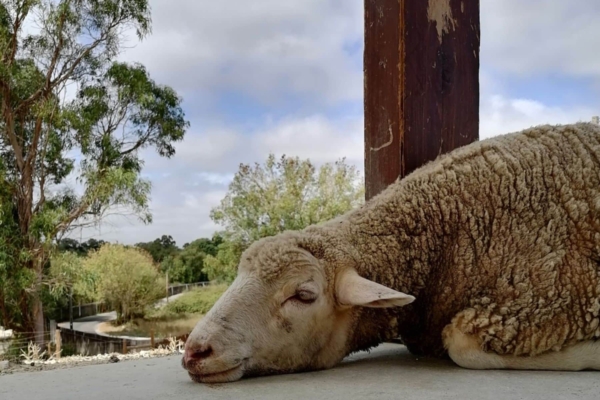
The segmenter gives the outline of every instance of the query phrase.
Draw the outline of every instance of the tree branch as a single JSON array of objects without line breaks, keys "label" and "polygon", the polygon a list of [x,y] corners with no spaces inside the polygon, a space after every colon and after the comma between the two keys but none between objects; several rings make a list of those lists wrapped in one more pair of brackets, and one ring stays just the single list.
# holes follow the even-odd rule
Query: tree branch
[{"label": "tree branch", "polygon": [[[35,207],[33,213],[35,214],[39,211],[41,207],[45,202],[45,185],[46,177],[44,160],[45,160],[50,136],[48,132],[45,137],[44,143],[42,148],[42,152],[40,158],[40,171],[38,179],[40,188],[40,198]],[[48,130],[51,130],[51,125],[48,125]],[[52,117],[54,113],[54,109],[52,115]]]},{"label": "tree branch", "polygon": [[[39,115],[36,119],[35,125],[33,131],[33,136],[29,150],[25,159],[24,173],[32,173],[33,171],[32,165],[32,161],[34,161],[37,154],[37,149],[39,142],[39,137],[40,139],[43,123],[43,117]],[[52,116],[54,113],[53,109]]]},{"label": "tree branch", "polygon": [[9,41],[10,51],[4,61],[8,66],[11,66],[15,59],[18,47],[18,33],[21,27],[21,24],[28,13],[24,12],[24,7],[22,7],[23,3],[17,7],[15,20],[13,26],[13,32]]},{"label": "tree branch", "polygon": [[151,133],[152,132],[147,132],[144,136],[137,141],[135,145],[128,149],[120,152],[120,155],[125,155],[129,154],[133,152],[142,146],[146,140],[150,137]]},{"label": "tree branch", "polygon": [[121,23],[123,19],[117,19],[111,23],[103,33],[77,57],[75,59],[66,71],[61,70],[57,77],[53,80],[48,80],[44,86],[36,91],[28,98],[16,107],[15,112],[17,112],[29,106],[43,95],[51,92],[53,88],[69,79],[72,75],[75,69],[83,60],[87,56],[97,47],[107,39],[111,31]]},{"label": "tree branch", "polygon": [[64,43],[63,32],[65,17],[65,13],[63,12],[60,17],[57,30],[59,35],[58,42],[55,47],[55,48],[46,76],[46,82],[45,84],[46,90],[50,90],[51,78],[54,71],[60,55]]},{"label": "tree branch", "polygon": [[18,169],[22,171],[24,167],[23,151],[18,141],[15,131],[14,113],[11,112],[10,105],[8,103],[10,99],[10,94],[4,91],[2,98],[2,111],[4,116],[5,126],[5,133],[8,138],[10,143],[13,148]]}]

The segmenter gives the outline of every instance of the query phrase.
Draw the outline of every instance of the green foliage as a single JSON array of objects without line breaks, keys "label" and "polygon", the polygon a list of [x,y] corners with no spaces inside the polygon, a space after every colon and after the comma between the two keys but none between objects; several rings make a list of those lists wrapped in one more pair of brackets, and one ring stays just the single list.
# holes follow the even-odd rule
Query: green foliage
[{"label": "green foliage", "polygon": [[204,260],[207,255],[217,255],[218,247],[223,241],[223,237],[216,235],[212,238],[201,238],[189,243],[185,243],[181,249],[177,247],[176,243],[170,235],[164,235],[151,242],[142,242],[135,245],[149,253],[155,262],[160,264],[162,272],[168,272],[170,283],[190,283],[207,280],[207,276],[204,272]]},{"label": "green foliage", "polygon": [[57,250],[60,252],[71,252],[75,253],[80,256],[86,256],[90,251],[97,250],[104,244],[107,242],[91,238],[86,241],[81,243],[74,239],[70,238],[64,238],[57,241]]},{"label": "green foliage", "polygon": [[223,238],[218,234],[214,234],[212,238],[203,238],[197,239],[190,243],[185,243],[182,248],[185,249],[189,246],[195,247],[199,251],[207,255],[216,255],[219,245],[223,242]]},{"label": "green foliage", "polygon": [[171,283],[190,283],[209,280],[206,270],[205,260],[207,256],[215,256],[218,251],[218,247],[222,242],[222,237],[216,235],[211,239],[205,238],[201,238],[185,244],[181,250],[174,254],[164,259],[161,265],[161,270],[169,272],[169,278]]},{"label": "green foliage", "polygon": [[60,252],[52,255],[45,269],[44,278],[44,287],[41,293],[41,297],[44,307],[46,316],[52,319],[57,319],[61,316],[60,311],[66,309],[68,313],[69,300],[69,296],[78,297],[80,290],[78,286],[86,279],[81,276],[84,271],[82,267],[82,259],[74,253],[70,252]]},{"label": "green foliage", "polygon": [[227,240],[220,244],[216,255],[207,255],[204,261],[204,272],[207,276],[208,280],[212,281],[229,283],[232,282],[237,274],[237,267],[243,251],[247,246],[246,246],[238,241]]},{"label": "green foliage", "polygon": [[47,273],[46,283],[49,288],[49,294],[53,297],[57,299],[67,296],[72,292],[74,297],[84,301],[90,299],[92,293],[90,291],[94,284],[93,277],[89,270],[82,267],[85,259],[72,252],[57,252],[50,257],[50,266]]},{"label": "green foliage", "polygon": [[226,290],[228,285],[220,284],[200,288],[197,288],[185,293],[180,297],[171,301],[162,308],[151,310],[147,312],[145,318],[150,320],[155,319],[174,319],[183,317],[188,314],[206,314]]},{"label": "green foliage", "polygon": [[205,261],[205,271],[211,279],[230,281],[234,278],[241,253],[253,242],[261,238],[274,235],[287,230],[298,230],[336,217],[364,203],[364,185],[357,169],[346,164],[345,159],[323,165],[318,169],[308,160],[283,156],[278,161],[271,153],[263,165],[257,164],[253,167],[241,164],[228,190],[227,194],[218,207],[211,210],[211,219],[225,227],[224,235],[225,241],[219,247],[217,255],[207,257]]},{"label": "green foliage", "polygon": [[[35,314],[35,329],[41,330],[43,325],[42,309],[39,296],[43,289],[43,275],[53,244],[75,228],[96,223],[111,212],[132,213],[148,224],[152,219],[148,206],[151,184],[140,176],[143,164],[139,154],[140,149],[154,148],[160,156],[171,157],[174,153],[174,143],[181,140],[189,125],[181,108],[181,100],[173,89],[153,82],[143,65],[115,61],[124,43],[123,31],[134,31],[140,40],[150,32],[150,8],[147,0],[7,0],[0,3],[0,156],[2,163],[3,211],[10,224],[1,228],[0,250],[4,273],[12,281],[2,280],[1,301],[8,299],[7,290],[16,291],[10,295],[20,304],[0,304],[4,319],[13,324],[22,316],[32,331]],[[75,98],[67,102],[64,98],[67,85],[78,88]],[[66,178],[72,178],[83,188],[77,194]],[[26,24],[40,29],[23,31]],[[32,296],[28,305],[25,290]],[[78,248],[78,255],[87,252]]]},{"label": "green foliage", "polygon": [[163,235],[159,238],[158,238],[151,242],[141,242],[134,245],[143,249],[148,252],[156,263],[161,263],[169,257],[175,256],[178,253],[179,249],[171,235]]},{"label": "green foliage", "polygon": [[24,247],[15,216],[16,208],[12,200],[10,188],[6,181],[6,175],[1,158],[0,161],[0,326],[21,328],[24,322],[22,317],[24,312],[28,312],[27,303],[24,293],[25,289],[33,286],[34,276],[33,271],[20,268],[20,264],[28,259],[28,253]]},{"label": "green foliage", "polygon": [[211,211],[211,218],[217,223],[224,225],[230,240],[247,244],[263,237],[274,235],[285,230],[297,230],[335,217],[359,205],[364,199],[364,186],[355,167],[347,165],[344,159],[324,165],[317,170],[310,160],[301,160],[297,157],[289,158],[283,155],[279,161],[270,153],[264,165],[255,164],[254,168],[242,164],[229,187],[228,193],[218,206]]},{"label": "green foliage", "polygon": [[203,272],[205,253],[199,251],[197,247],[192,245],[185,248],[178,252],[175,256],[171,256],[163,261],[160,268],[164,271],[168,271],[169,275],[169,280],[171,284],[180,283],[191,283],[205,280],[206,278]]},{"label": "green foliage", "polygon": [[135,247],[129,247],[113,244],[105,244],[98,250],[90,253],[83,263],[87,274],[91,274],[91,287],[90,292],[95,297],[95,301],[102,301],[117,312],[117,321],[122,322],[143,315],[146,308],[152,305],[165,294],[165,280],[158,270],[151,257],[144,251]]}]

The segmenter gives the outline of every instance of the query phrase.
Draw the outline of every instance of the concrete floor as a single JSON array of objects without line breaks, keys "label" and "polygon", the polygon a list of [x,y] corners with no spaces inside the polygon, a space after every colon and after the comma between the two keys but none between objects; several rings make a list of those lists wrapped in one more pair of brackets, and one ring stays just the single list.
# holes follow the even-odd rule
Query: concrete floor
[{"label": "concrete floor", "polygon": [[444,361],[416,359],[401,345],[385,344],[373,350],[371,354],[361,353],[350,357],[336,368],[325,371],[248,379],[226,384],[209,386],[192,382],[180,365],[180,357],[170,357],[121,362],[113,364],[87,366],[58,370],[15,374],[0,377],[0,399],[89,400],[126,399],[130,400],[171,399],[175,400],[200,399],[282,399],[322,399],[333,400],[366,399],[428,399],[474,399],[478,400],[523,399],[600,399],[600,372],[473,371],[462,369]]}]

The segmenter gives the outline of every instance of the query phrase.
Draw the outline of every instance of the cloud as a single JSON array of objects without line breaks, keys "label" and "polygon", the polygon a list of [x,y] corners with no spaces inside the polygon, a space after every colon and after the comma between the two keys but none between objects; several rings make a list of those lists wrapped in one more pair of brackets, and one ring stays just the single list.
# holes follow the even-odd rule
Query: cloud
[{"label": "cloud", "polygon": [[222,176],[231,176],[241,163],[263,162],[271,151],[277,156],[284,154],[309,159],[318,165],[345,157],[348,162],[362,163],[363,156],[363,115],[338,118],[331,118],[319,113],[303,117],[285,117],[279,120],[266,119],[258,127],[251,130],[216,127],[190,132],[183,141],[176,144],[176,155],[171,159],[160,158],[151,151],[143,153],[146,160],[145,172],[153,176],[164,170],[177,171],[183,173],[191,179],[202,179],[211,181],[222,180]]},{"label": "cloud", "polygon": [[520,76],[552,75],[565,74],[600,80],[600,58],[597,53],[600,46],[600,25],[598,21],[600,13],[600,3],[588,0],[481,0],[481,57],[489,68]]},{"label": "cloud", "polygon": [[200,172],[194,175],[201,180],[209,183],[213,185],[226,185],[233,180],[234,174],[232,173],[222,174],[218,173],[206,172]]},{"label": "cloud", "polygon": [[[217,206],[226,193],[227,187],[240,163],[263,162],[271,151],[277,156],[284,154],[311,159],[317,166],[343,157],[362,171],[364,153],[362,117],[336,119],[317,114],[301,118],[285,118],[276,122],[268,121],[263,124],[262,128],[248,134],[229,129],[217,129],[189,136],[183,143],[178,144],[176,156],[171,159],[161,159],[152,155],[146,155],[148,167],[144,169],[153,173],[152,210],[155,222],[148,226],[144,226],[130,219],[121,223],[115,218],[109,220],[110,224],[92,234],[107,240],[118,240],[128,243],[151,240],[164,234],[171,234],[180,245],[200,237],[209,237],[220,228],[209,219],[210,209]],[[545,123],[566,123],[589,119],[592,111],[584,107],[564,108],[548,106],[541,102],[528,99],[515,99],[493,92],[483,93],[480,120],[480,138],[482,139]],[[488,88],[497,86],[497,82],[489,82]],[[161,174],[157,171],[170,171]]]},{"label": "cloud", "polygon": [[262,155],[273,152],[277,155],[285,154],[302,158],[309,158],[317,165],[328,162],[332,162],[345,157],[348,162],[362,165],[364,155],[363,130],[363,117],[358,117],[335,121],[327,118],[322,115],[314,115],[299,119],[287,119],[274,126],[269,126],[262,132],[255,135],[256,145]]},{"label": "cloud", "polygon": [[[167,82],[186,94],[201,90],[204,96],[216,95],[219,90],[234,90],[250,95],[257,101],[273,105],[283,97],[291,95],[312,96],[312,101],[327,105],[342,100],[360,99],[362,92],[362,63],[345,49],[362,40],[363,3],[343,0],[263,0],[259,1],[231,0],[212,1],[180,0],[175,8],[170,1],[152,1],[153,23],[153,34],[122,55],[123,60],[139,61],[148,66],[158,80]],[[136,37],[130,34],[132,41]]]},{"label": "cloud", "polygon": [[[123,59],[143,62],[157,81],[171,85],[184,96],[186,114],[192,115],[192,126],[184,141],[176,144],[177,154],[171,159],[160,158],[150,151],[144,151],[144,174],[153,181],[152,200],[153,224],[145,227],[131,219],[109,219],[100,232],[91,230],[86,233],[105,239],[131,243],[151,240],[164,234],[171,234],[179,244],[210,235],[219,228],[209,218],[210,209],[219,203],[240,163],[263,162],[269,152],[309,158],[317,165],[344,157],[363,171],[362,58],[363,3],[344,0],[224,0],[217,2],[180,0],[175,7],[167,1],[153,1],[153,35],[123,55]],[[594,91],[600,88],[600,26],[597,22],[600,15],[600,4],[587,0],[527,0],[482,0],[480,135],[482,139],[545,123],[565,123],[587,120],[600,113],[586,96],[580,96],[570,80],[579,79]],[[539,89],[571,87],[571,103],[559,102]],[[536,80],[536,85],[526,87],[521,84]],[[561,77],[560,85],[553,82],[554,77]],[[597,86],[587,85],[589,79]]]},{"label": "cloud", "polygon": [[523,129],[536,125],[543,124],[559,124],[572,123],[580,121],[589,121],[595,110],[585,107],[571,107],[565,108],[548,106],[541,102],[529,99],[509,98],[499,95],[491,95],[490,97],[483,99],[482,109],[480,115],[480,138],[482,139]]},{"label": "cloud", "polygon": [[[353,164],[362,170],[363,144],[362,118],[351,118],[331,119],[318,114],[298,119],[287,118],[277,122],[269,121],[260,129],[250,134],[245,134],[231,130],[218,129],[188,136],[185,141],[177,145],[177,154],[171,159],[160,158],[149,152],[145,154],[146,165],[144,174],[150,177],[153,183],[151,209],[154,221],[151,225],[144,226],[132,217],[110,217],[98,228],[86,228],[82,234],[83,238],[92,237],[110,241],[118,240],[124,243],[133,243],[152,240],[164,234],[171,234],[180,245],[200,237],[209,237],[220,228],[210,220],[210,210],[219,204],[240,163],[263,162],[271,151],[277,156],[284,154],[311,159],[316,166],[345,157],[348,163]],[[72,236],[78,237],[79,231]]]}]

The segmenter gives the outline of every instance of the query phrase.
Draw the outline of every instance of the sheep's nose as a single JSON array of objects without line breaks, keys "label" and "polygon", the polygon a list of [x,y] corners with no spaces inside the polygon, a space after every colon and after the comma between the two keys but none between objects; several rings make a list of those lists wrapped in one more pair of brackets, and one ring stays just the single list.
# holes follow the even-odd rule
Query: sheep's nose
[{"label": "sheep's nose", "polygon": [[201,343],[186,343],[185,351],[184,356],[184,361],[186,364],[191,361],[200,361],[209,358],[213,353],[213,348],[208,343],[205,342]]}]

